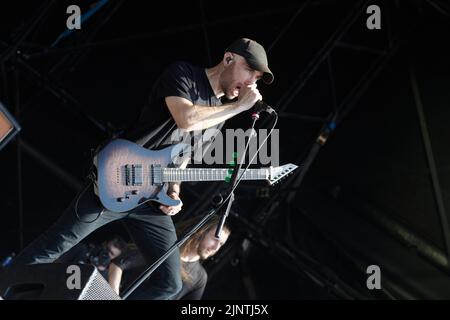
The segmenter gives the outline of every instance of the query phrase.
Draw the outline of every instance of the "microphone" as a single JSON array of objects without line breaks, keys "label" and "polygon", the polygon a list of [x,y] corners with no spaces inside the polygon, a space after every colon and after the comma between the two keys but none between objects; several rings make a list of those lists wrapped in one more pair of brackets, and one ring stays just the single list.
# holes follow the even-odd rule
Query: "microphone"
[{"label": "microphone", "polygon": [[264,111],[265,112],[270,113],[268,114],[276,113],[276,111],[270,106],[263,101],[261,100],[259,100],[253,105],[254,111],[259,113]]}]

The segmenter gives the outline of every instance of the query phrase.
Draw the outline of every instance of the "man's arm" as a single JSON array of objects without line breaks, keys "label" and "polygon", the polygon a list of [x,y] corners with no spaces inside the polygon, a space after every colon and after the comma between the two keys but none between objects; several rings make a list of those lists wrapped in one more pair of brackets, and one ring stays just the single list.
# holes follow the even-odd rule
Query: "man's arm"
[{"label": "man's arm", "polygon": [[196,105],[189,100],[181,97],[173,96],[169,96],[165,98],[167,106],[178,127],[187,131],[200,130],[205,129],[220,123],[238,114],[251,108],[258,100],[263,100],[255,84],[250,86],[241,88],[241,91],[237,101],[232,103],[216,107]]},{"label": "man's arm", "polygon": [[170,184],[169,182],[169,187],[167,193],[169,195],[173,194],[171,193],[177,193],[175,194],[179,195],[181,190],[180,183],[176,182],[171,182]]},{"label": "man's arm", "polygon": [[140,251],[136,248],[129,248],[128,251],[120,256],[113,259],[109,265],[108,274],[108,282],[117,294],[119,291],[120,285],[122,277],[124,271],[145,266],[146,262]]},{"label": "man's arm", "polygon": [[[262,100],[262,97],[257,88],[256,84],[241,88],[238,99],[236,102],[218,107],[202,106],[193,104],[189,99],[176,96],[168,96],[165,98],[166,104],[170,112],[178,127],[187,131],[200,130],[205,129],[220,123],[238,114],[251,108],[258,100]],[[179,196],[180,192],[180,187],[179,183],[170,183],[167,194],[174,199],[181,200]],[[181,210],[183,203],[177,206],[162,206],[158,207],[167,215],[175,215]],[[187,162],[184,162],[181,167],[186,167]]]},{"label": "man's arm", "polygon": [[[179,182],[171,182],[168,187],[167,194],[170,197],[177,200],[181,200],[180,197],[181,187]],[[174,215],[178,213],[182,209],[183,203],[181,202],[180,205],[176,206],[168,206],[160,205],[159,207],[161,211],[168,215]],[[186,168],[189,159],[187,159],[181,164],[180,168]]]},{"label": "man's arm", "polygon": [[[171,182],[173,183],[169,183],[169,187],[167,193],[167,195],[173,199],[182,201],[181,200],[179,196],[180,192],[180,184],[175,182]],[[159,208],[163,212],[168,215],[174,215],[178,213],[182,208],[183,204],[182,202],[177,206],[168,206],[160,205]]]},{"label": "man's arm", "polygon": [[108,273],[108,282],[113,289],[118,295],[119,293],[120,285],[123,272],[123,271],[119,266],[114,263],[110,263]]}]

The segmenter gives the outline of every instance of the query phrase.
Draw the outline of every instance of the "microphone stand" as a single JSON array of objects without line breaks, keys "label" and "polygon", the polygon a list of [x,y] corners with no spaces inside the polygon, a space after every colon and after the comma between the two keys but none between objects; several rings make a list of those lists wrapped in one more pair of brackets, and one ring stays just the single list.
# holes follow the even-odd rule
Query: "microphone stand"
[{"label": "microphone stand", "polygon": [[[121,296],[123,300],[127,299],[132,292],[138,287],[166,260],[169,256],[195,233],[199,229],[215,214],[218,209],[213,207],[197,225],[196,225],[179,240],[168,249],[166,253],[165,253],[141,274],[124,292]],[[221,205],[220,201],[218,204]]]},{"label": "microphone stand", "polygon": [[[242,155],[241,161],[237,161],[234,165],[233,172],[230,181],[229,196],[227,196],[228,202],[226,209],[222,215],[216,230],[215,235],[216,238],[219,239],[224,225],[227,218],[229,214],[232,204],[234,200],[234,190],[236,187],[238,182],[237,178],[240,171],[245,160],[246,155],[250,142],[253,137],[255,124],[259,117],[260,109],[256,108],[252,115],[253,123],[252,121],[250,137],[247,142]],[[245,170],[244,171],[242,174],[244,174]]]},{"label": "microphone stand", "polygon": [[[121,296],[123,300],[127,299],[134,290],[138,287],[172,254],[176,249],[180,247],[198,230],[221,208],[224,203],[222,197],[219,192],[219,196],[212,197],[219,200],[213,202],[213,206],[201,221],[193,227],[179,240],[175,243],[157,260],[144,271],[124,292]],[[259,114],[261,110],[257,108],[252,114],[252,118],[253,120],[251,128],[251,134],[246,144],[240,163],[237,161],[234,165],[234,170],[230,180],[231,184],[230,191],[224,201],[228,201],[227,207],[219,222],[215,235],[218,239],[230,210],[234,199],[234,191],[239,181],[237,180],[238,174],[241,169],[250,141],[253,136],[255,123],[259,118]]]}]

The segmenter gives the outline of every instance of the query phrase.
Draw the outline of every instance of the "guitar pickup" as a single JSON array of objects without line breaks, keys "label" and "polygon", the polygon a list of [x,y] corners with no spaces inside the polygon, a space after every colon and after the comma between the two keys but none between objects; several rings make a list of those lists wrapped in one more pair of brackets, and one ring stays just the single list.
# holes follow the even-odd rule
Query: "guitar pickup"
[{"label": "guitar pickup", "polygon": [[128,186],[142,186],[143,182],[143,174],[142,165],[125,165],[125,184]]},{"label": "guitar pickup", "polygon": [[151,181],[152,185],[159,186],[161,186],[163,182],[162,181],[162,170],[161,165],[157,164],[152,164],[150,169],[151,171]]}]

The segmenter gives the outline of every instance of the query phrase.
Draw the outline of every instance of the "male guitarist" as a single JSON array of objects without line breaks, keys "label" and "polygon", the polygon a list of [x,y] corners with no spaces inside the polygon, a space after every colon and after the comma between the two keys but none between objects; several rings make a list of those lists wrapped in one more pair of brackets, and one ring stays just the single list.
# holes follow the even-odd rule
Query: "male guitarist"
[{"label": "male guitarist", "polygon": [[[262,97],[257,88],[256,83],[261,78],[268,84],[273,81],[273,75],[268,66],[266,53],[263,47],[254,40],[243,38],[235,41],[226,49],[222,60],[216,66],[206,69],[183,62],[174,63],[168,67],[155,84],[151,93],[148,105],[144,108],[135,130],[131,130],[125,134],[124,138],[134,141],[147,148],[154,149],[170,142],[171,133],[177,128],[189,131],[211,128],[221,128],[225,120],[251,108]],[[56,223],[21,252],[15,259],[13,264],[47,263],[52,262],[98,228],[110,222],[123,219],[130,235],[147,261],[150,264],[164,254],[177,240],[175,228],[171,217],[181,210],[182,204],[170,207],[148,203],[125,213],[113,212],[102,207],[91,182],[74,200]],[[177,251],[164,261],[148,280],[132,293],[129,299],[169,299],[181,290],[182,284],[180,273],[180,257]],[[169,197],[179,200],[180,186],[176,183],[170,183],[167,193]],[[224,96],[234,102],[222,104],[220,98]]]}]

